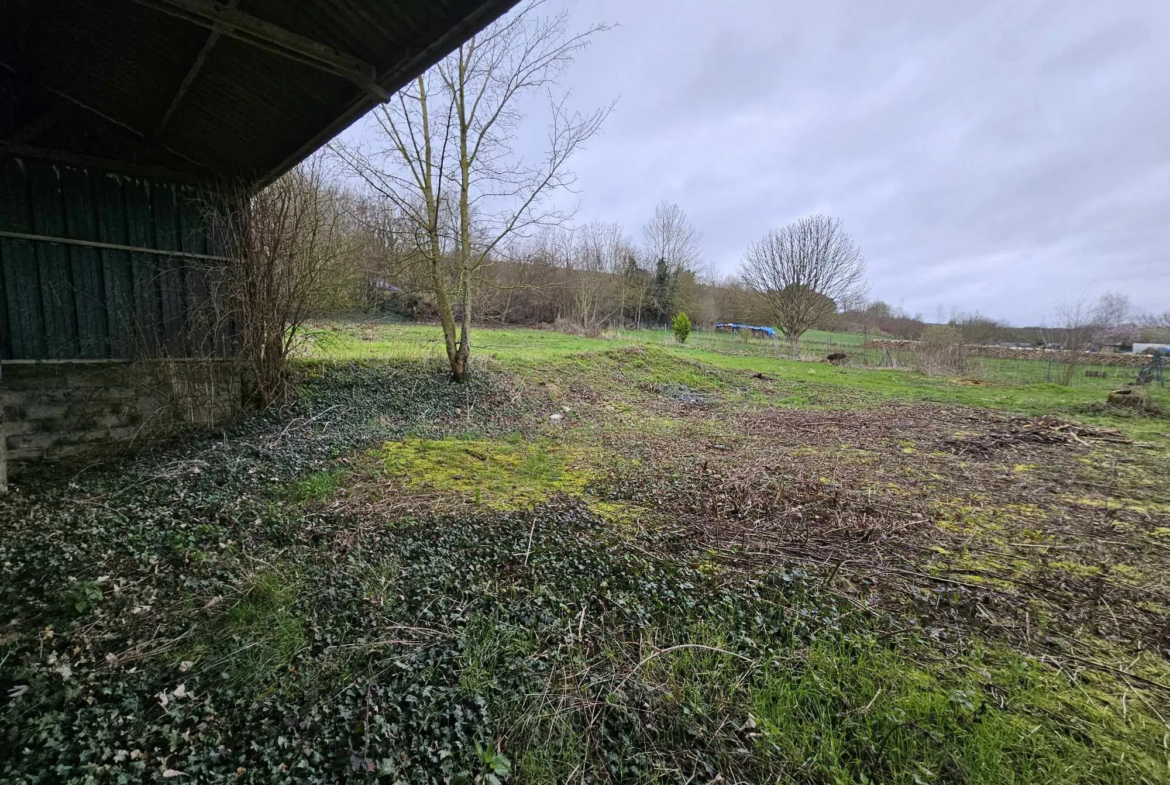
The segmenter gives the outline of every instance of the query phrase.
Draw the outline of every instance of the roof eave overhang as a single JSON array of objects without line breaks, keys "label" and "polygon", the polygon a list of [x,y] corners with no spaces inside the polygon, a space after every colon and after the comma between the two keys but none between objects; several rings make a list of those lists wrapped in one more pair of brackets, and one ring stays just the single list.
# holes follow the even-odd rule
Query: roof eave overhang
[{"label": "roof eave overhang", "polygon": [[[377,77],[377,83],[391,93],[396,92],[437,63],[448,53],[517,4],[520,0],[493,0],[483,4],[423,50],[389,68]],[[262,188],[283,175],[380,104],[377,100],[363,92],[348,106],[344,112],[275,167],[261,174],[256,181],[256,187]]]}]

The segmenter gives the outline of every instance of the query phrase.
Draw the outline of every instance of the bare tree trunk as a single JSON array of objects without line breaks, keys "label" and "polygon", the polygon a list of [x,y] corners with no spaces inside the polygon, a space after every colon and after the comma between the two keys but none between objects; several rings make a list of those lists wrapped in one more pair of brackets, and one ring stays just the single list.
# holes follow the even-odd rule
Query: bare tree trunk
[{"label": "bare tree trunk", "polygon": [[471,342],[470,336],[471,328],[471,289],[470,285],[464,285],[462,292],[462,306],[460,330],[460,338],[456,361],[452,365],[452,377],[457,382],[463,382],[466,377],[469,361]]},{"label": "bare tree trunk", "polygon": [[[539,17],[542,0],[533,0],[470,39],[374,116],[391,145],[375,155],[390,165],[382,169],[355,149],[338,143],[333,147],[352,170],[414,221],[421,253],[430,265],[430,278],[453,379],[466,379],[471,345],[471,320],[477,280],[496,260],[497,248],[515,233],[557,220],[556,206],[548,199],[549,192],[570,187],[574,179],[566,167],[569,159],[599,128],[611,106],[583,115],[566,111],[563,97],[553,98],[550,87],[603,24],[572,34],[565,12],[550,18]],[[544,156],[532,159],[518,155],[512,147],[515,129],[522,119],[521,97],[535,91],[550,91],[550,147]],[[441,198],[444,183],[459,190],[452,199]],[[433,120],[432,111],[445,113],[445,124]],[[428,97],[427,79],[439,89]],[[449,142],[459,153],[447,156]]]},{"label": "bare tree trunk", "polygon": [[431,279],[444,336],[445,349],[454,374],[456,370],[458,351],[456,340],[456,325],[448,293],[442,265],[442,249],[440,231],[440,210],[434,177],[433,147],[425,79],[421,75],[417,81],[419,88],[419,99],[424,143],[425,165],[423,169],[423,188],[428,220],[427,230],[430,254]]}]

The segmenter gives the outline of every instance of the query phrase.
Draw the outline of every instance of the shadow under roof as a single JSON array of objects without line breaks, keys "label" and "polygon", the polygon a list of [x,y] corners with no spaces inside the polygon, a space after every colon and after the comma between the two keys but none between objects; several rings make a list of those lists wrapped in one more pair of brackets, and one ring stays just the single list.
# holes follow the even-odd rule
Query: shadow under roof
[{"label": "shadow under roof", "polygon": [[7,0],[0,4],[0,154],[40,157],[182,180],[236,179],[262,183],[282,174],[517,2],[514,0],[61,0]]}]

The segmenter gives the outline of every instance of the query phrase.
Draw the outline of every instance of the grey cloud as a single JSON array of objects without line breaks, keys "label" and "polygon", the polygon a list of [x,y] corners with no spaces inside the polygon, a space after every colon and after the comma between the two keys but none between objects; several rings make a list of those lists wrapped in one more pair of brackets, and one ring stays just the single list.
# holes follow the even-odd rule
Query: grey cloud
[{"label": "grey cloud", "polygon": [[549,0],[552,7],[569,9],[577,22],[613,21],[621,26],[598,39],[564,80],[576,103],[588,108],[621,96],[603,134],[576,160],[581,220],[616,220],[635,233],[661,198],[678,201],[702,230],[706,255],[715,270],[733,272],[746,246],[771,228],[812,212],[824,211],[842,218],[868,256],[874,295],[932,317],[940,307],[973,309],[1018,322],[1039,322],[1063,294],[1078,294],[1089,286],[1126,292],[1142,309],[1165,310],[1170,285],[1170,5],[1162,0],[980,0],[822,0],[781,3],[745,0],[716,4],[677,0]]}]

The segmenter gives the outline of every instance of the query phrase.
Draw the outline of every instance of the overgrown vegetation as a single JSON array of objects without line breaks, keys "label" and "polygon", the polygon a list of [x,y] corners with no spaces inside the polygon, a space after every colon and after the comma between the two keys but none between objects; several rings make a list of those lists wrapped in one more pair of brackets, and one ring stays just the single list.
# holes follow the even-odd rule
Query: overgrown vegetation
[{"label": "overgrown vegetation", "polygon": [[[1040,415],[1084,406],[1076,390],[956,384],[944,379],[649,347],[612,348],[602,341],[532,333],[484,337],[496,356],[462,385],[451,385],[442,357],[363,363],[301,362],[297,398],[218,438],[181,444],[74,476],[24,478],[0,505],[0,602],[8,610],[0,630],[0,777],[3,781],[473,782],[1152,783],[1170,780],[1166,722],[1170,692],[1164,633],[1170,614],[1164,539],[1170,528],[1170,501],[1159,479],[1167,471],[1167,419],[1080,412],[1081,422]],[[385,353],[399,344],[358,341]]]}]

